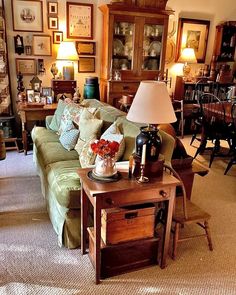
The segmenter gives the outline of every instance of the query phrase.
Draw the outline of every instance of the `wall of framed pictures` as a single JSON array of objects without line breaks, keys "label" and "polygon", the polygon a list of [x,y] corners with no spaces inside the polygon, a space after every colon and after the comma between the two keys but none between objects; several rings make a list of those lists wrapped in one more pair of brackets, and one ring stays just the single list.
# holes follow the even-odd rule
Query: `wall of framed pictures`
[{"label": "wall of framed pictures", "polygon": [[0,0],[0,117],[3,116],[8,116],[12,115],[12,106],[11,102],[10,85],[9,71],[8,54],[7,47],[6,30],[5,13],[4,4],[5,3]]}]

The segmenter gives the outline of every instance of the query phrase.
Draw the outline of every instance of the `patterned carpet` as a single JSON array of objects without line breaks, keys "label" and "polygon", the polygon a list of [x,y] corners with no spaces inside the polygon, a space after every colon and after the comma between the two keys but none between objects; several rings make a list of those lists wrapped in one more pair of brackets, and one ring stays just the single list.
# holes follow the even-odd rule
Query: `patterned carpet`
[{"label": "patterned carpet", "polygon": [[[208,175],[204,177],[196,176],[193,189],[192,200],[211,214],[210,224],[214,246],[214,252],[209,252],[205,239],[192,240],[182,243],[179,247],[177,261],[168,258],[168,267],[162,271],[159,266],[155,266],[106,279],[99,285],[94,285],[94,271],[88,257],[80,255],[80,249],[72,250],[57,247],[57,239],[47,215],[43,198],[40,191],[40,183],[32,162],[32,153],[26,156],[13,151],[7,153],[7,159],[0,162],[0,295],[35,295],[54,295],[127,294],[198,295],[204,294],[229,295],[236,294],[236,253],[235,249],[236,241],[235,229],[236,225],[236,167],[232,168],[227,176],[222,175],[227,163],[226,159],[215,159]],[[194,154],[196,147],[188,147],[189,139],[187,136],[183,141],[190,155]],[[203,156],[199,155],[196,160],[204,165],[208,163],[209,155]],[[187,228],[183,230],[191,230]]]}]

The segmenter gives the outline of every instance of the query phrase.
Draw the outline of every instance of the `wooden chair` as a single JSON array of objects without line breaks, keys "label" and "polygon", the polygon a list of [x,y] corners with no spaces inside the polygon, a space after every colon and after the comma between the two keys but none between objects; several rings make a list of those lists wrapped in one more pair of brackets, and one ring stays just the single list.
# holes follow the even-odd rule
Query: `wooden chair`
[{"label": "wooden chair", "polygon": [[[186,198],[186,193],[184,185],[179,175],[172,167],[165,165],[165,170],[172,174],[181,181],[182,195],[176,197],[175,207],[173,219],[172,218],[173,226],[172,232],[173,234],[173,246],[171,255],[173,260],[176,258],[178,242],[179,243],[193,238],[206,237],[208,242],[209,250],[212,251],[213,247],[209,228],[208,221],[211,216],[206,212],[192,202]],[[191,236],[180,237],[180,228],[188,224],[196,224],[200,226],[205,232],[202,234],[191,235]]]},{"label": "wooden chair", "polygon": [[232,105],[231,111],[231,115],[232,121],[230,125],[229,124],[230,142],[230,151],[232,152],[232,156],[230,160],[224,173],[225,176],[229,170],[230,170],[232,166],[236,164],[236,103],[235,101]]},{"label": "wooden chair", "polygon": [[[220,151],[220,141],[225,140],[229,141],[228,126],[225,119],[225,114],[224,103],[217,97],[213,94],[209,93],[205,93],[200,96],[199,100],[202,117],[202,127],[203,131],[202,132],[201,143],[196,152],[194,158],[200,153],[203,153],[206,148],[212,150],[210,158],[209,166],[210,168],[213,161],[216,156],[225,156]],[[214,147],[207,147],[207,141],[214,143]]]},{"label": "wooden chair", "polygon": [[178,130],[180,133],[182,139],[184,136],[184,109],[183,100],[172,100],[172,104],[178,121],[179,122],[178,125]]}]

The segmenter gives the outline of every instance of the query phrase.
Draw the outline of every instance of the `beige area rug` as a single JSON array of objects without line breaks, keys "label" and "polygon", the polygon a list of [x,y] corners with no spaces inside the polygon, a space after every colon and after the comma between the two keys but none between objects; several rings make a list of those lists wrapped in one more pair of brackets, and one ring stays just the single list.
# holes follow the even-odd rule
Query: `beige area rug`
[{"label": "beige area rug", "polygon": [[[7,159],[0,162],[0,295],[36,295],[115,294],[131,294],[194,295],[206,294],[223,295],[231,295],[236,294],[236,237],[235,233],[236,225],[236,167],[232,168],[227,176],[222,175],[227,163],[226,160],[216,159],[206,177],[195,176],[192,200],[206,210],[212,215],[210,223],[214,247],[214,252],[209,251],[205,239],[198,239],[182,243],[179,247],[177,261],[168,258],[168,267],[162,271],[159,266],[155,266],[106,279],[99,285],[94,284],[94,271],[87,256],[82,256],[79,249],[71,250],[57,247],[57,239],[47,215],[43,198],[40,191],[40,183],[32,162],[32,153],[26,156],[13,152],[7,152]],[[189,137],[182,140],[192,156],[196,152],[196,147],[189,147]],[[196,160],[204,165],[208,165],[209,155],[199,155]]]}]

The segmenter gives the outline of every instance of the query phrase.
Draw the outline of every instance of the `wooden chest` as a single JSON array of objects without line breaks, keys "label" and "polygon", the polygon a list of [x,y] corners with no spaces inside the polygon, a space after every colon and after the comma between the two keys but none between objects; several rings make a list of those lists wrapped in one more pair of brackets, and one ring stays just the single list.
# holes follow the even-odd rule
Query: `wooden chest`
[{"label": "wooden chest", "polygon": [[[140,240],[122,243],[114,245],[105,245],[101,240],[101,277],[102,279],[135,270],[152,265],[158,264],[158,248],[159,238],[155,237],[156,238],[151,238]],[[94,232],[93,228],[88,228],[89,236],[89,257],[94,267],[95,266],[94,245]]]},{"label": "wooden chest", "polygon": [[116,208],[106,209],[102,210],[102,216],[101,225],[102,223],[101,232],[101,236],[103,241],[106,245],[111,244],[116,244],[122,242],[141,239],[153,237],[154,235],[155,208],[154,204],[145,204],[126,207],[120,208]]}]

